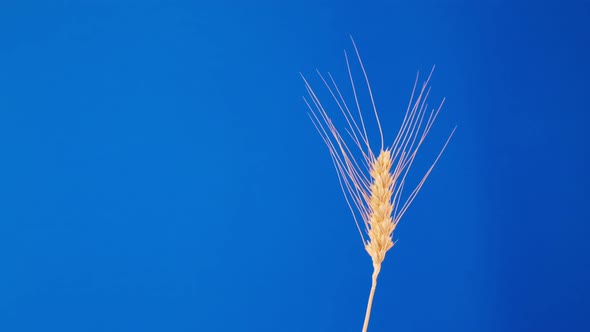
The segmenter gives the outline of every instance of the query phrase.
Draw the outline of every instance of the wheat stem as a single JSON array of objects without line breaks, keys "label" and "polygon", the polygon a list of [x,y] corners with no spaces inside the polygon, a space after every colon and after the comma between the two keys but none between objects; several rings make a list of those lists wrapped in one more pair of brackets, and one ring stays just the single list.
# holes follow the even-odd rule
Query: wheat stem
[{"label": "wheat stem", "polygon": [[374,270],[372,276],[372,283],[366,311],[362,332],[367,332],[370,317],[372,306],[372,304],[377,284],[377,280],[381,267],[380,263],[376,265],[374,265]]}]

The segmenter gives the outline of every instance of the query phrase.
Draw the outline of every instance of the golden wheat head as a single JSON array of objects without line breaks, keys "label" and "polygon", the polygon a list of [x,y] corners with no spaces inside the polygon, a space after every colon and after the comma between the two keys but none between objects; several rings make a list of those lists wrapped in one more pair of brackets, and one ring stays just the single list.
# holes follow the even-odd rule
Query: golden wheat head
[{"label": "golden wheat head", "polygon": [[[380,146],[378,150],[371,146],[360,104],[347,53],[344,53],[354,100],[354,106],[349,106],[330,72],[326,77],[318,71],[319,76],[346,122],[346,136],[342,136],[332,121],[320,100],[303,75],[302,75],[309,97],[304,100],[310,111],[310,117],[319,134],[329,150],[344,196],[352,214],[365,248],[372,260],[374,269],[372,279],[372,285],[366,312],[363,331],[367,330],[373,298],[379,273],[387,251],[393,247],[393,233],[398,223],[418,193],[445,149],[455,130],[452,131],[433,163],[412,191],[402,198],[407,175],[421,146],[435,121],[444,102],[444,98],[438,108],[429,110],[427,102],[430,91],[429,83],[433,69],[418,90],[419,75],[417,75],[402,124],[392,144],[385,147],[382,128],[367,75],[355,43],[351,38],[370,98],[373,113],[380,135]],[[359,216],[363,223],[364,233],[359,224]]]}]

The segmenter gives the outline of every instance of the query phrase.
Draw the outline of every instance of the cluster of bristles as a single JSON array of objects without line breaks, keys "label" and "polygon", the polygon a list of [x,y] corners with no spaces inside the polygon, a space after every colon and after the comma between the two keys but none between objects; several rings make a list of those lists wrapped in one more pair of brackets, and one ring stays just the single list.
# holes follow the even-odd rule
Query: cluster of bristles
[{"label": "cluster of bristles", "polygon": [[[347,140],[342,136],[333,123],[320,100],[305,78],[303,77],[311,102],[304,98],[311,112],[310,117],[323,140],[329,149],[345,197],[367,251],[371,257],[375,268],[380,267],[386,253],[393,245],[392,234],[398,222],[414,199],[451,138],[451,134],[436,159],[413,191],[402,200],[402,193],[408,173],[419,149],[432,126],[442,106],[444,100],[437,109],[428,110],[427,100],[430,90],[428,85],[432,72],[417,92],[418,75],[400,130],[389,148],[385,148],[383,142],[383,133],[370,86],[363,64],[353,39],[354,48],[365,80],[381,140],[381,146],[376,156],[371,147],[365,126],[365,122],[360,106],[355,83],[353,79],[347,54],[345,53],[347,68],[355,103],[353,107],[349,107],[333,77],[328,72],[328,80],[319,71],[318,74],[341,112],[347,125]],[[364,221],[364,233],[359,225],[357,215]],[[364,234],[369,235],[367,241]]]}]

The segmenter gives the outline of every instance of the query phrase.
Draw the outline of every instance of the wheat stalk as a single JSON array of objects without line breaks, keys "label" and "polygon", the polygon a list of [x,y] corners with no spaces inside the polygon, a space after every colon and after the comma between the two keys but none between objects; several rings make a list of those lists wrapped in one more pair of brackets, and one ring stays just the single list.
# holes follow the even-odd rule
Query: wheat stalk
[{"label": "wheat stalk", "polygon": [[[419,73],[416,78],[408,106],[401,126],[392,144],[385,148],[383,133],[367,74],[355,43],[351,36],[352,42],[368,91],[381,142],[379,152],[375,154],[369,140],[347,53],[344,52],[349,78],[354,98],[354,112],[346,102],[338,86],[329,72],[327,78],[318,71],[319,76],[342,114],[347,126],[346,140],[337,129],[320,100],[304,76],[302,75],[309,97],[304,100],[310,111],[310,118],[329,150],[344,196],[349,207],[365,248],[372,260],[373,266],[372,282],[362,332],[367,331],[378,276],[387,251],[393,247],[393,233],[399,221],[415,198],[448,144],[455,130],[453,130],[431,166],[407,197],[402,199],[402,194],[408,173],[420,148],[436,119],[444,102],[444,98],[437,109],[429,111],[427,101],[430,91],[429,83],[434,67],[418,91]],[[359,216],[363,223],[364,235],[358,222]]]}]

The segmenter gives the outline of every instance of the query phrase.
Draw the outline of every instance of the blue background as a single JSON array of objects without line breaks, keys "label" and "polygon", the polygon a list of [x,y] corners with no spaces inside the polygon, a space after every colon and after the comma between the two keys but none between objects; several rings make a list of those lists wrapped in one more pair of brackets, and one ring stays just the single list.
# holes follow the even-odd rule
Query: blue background
[{"label": "blue background", "polygon": [[427,168],[454,125],[459,125],[456,135],[422,191],[396,230],[397,245],[386,257],[376,295],[369,331],[590,331],[590,248],[588,99],[590,68],[590,6],[589,2],[440,1],[298,1],[238,2],[216,1],[87,1],[4,1],[0,6],[0,331],[360,331],[370,284],[371,265],[340,191],[329,155],[307,116],[301,96],[306,92],[298,74],[301,70],[320,91],[315,68],[332,72],[340,82],[347,82],[342,49],[352,50],[348,34],[354,35],[366,66],[389,142],[399,126],[417,70],[427,71],[436,63],[432,97],[433,105],[446,96],[447,102],[416,163],[414,180]]}]

